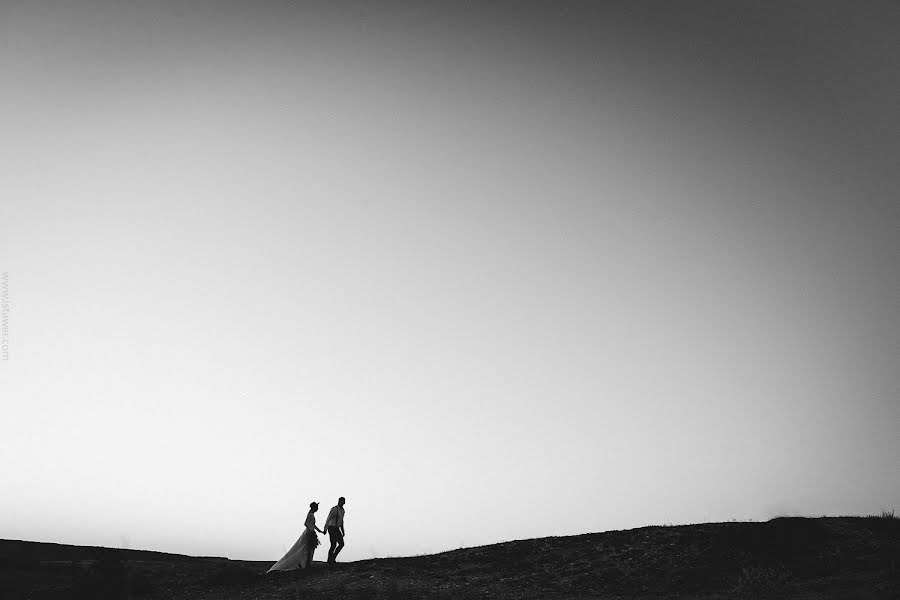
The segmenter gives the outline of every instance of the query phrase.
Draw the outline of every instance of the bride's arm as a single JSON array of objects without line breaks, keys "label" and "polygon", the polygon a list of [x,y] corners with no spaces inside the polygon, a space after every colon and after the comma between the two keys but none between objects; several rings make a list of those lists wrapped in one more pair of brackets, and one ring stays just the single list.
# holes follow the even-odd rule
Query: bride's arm
[{"label": "bride's arm", "polygon": [[310,513],[307,518],[306,524],[305,524],[308,529],[312,529],[321,533],[325,534],[325,531],[319,528],[316,524],[315,520],[315,516],[311,513]]}]

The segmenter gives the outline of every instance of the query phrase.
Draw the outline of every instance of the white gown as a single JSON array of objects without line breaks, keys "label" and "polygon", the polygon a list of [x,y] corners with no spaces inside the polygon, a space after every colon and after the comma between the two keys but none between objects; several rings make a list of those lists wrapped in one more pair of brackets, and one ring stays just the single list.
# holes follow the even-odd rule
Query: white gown
[{"label": "white gown", "polygon": [[315,517],[311,510],[307,516],[304,530],[296,542],[285,555],[270,568],[267,572],[293,570],[299,568],[307,568],[307,559],[310,555],[309,550],[312,544],[313,551],[319,543],[315,528]]}]

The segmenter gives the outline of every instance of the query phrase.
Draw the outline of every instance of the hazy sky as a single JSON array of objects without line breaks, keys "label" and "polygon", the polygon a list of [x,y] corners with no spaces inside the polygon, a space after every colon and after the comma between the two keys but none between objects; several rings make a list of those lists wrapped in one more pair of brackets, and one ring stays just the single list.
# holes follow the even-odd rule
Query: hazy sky
[{"label": "hazy sky", "polygon": [[891,2],[533,2],[66,2],[0,3],[0,272],[8,273],[9,360],[0,361],[0,537],[274,560],[298,537],[310,500],[321,502],[320,523],[340,494],[348,497],[346,560],[434,551],[504,540],[672,523],[767,518],[779,514],[869,514],[900,506],[898,244],[898,10]]}]

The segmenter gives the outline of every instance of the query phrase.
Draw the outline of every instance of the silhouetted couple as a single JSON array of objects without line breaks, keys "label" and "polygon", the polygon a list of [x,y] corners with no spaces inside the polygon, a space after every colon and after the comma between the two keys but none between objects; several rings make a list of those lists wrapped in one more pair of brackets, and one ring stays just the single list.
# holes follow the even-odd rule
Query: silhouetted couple
[{"label": "silhouetted couple", "polygon": [[316,532],[329,535],[331,544],[328,554],[328,563],[335,563],[338,554],[344,546],[345,526],[344,528],[345,498],[340,497],[336,506],[332,507],[326,520],[324,529],[320,529],[316,526],[315,515],[318,509],[318,503],[312,501],[305,522],[305,527],[299,538],[288,552],[266,572],[291,570],[299,568],[308,568],[312,565],[314,550],[320,543]]}]

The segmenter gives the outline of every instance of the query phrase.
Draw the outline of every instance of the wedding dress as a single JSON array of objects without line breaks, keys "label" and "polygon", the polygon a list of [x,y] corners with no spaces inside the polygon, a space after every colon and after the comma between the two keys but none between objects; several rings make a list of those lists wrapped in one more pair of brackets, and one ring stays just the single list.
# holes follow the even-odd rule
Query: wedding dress
[{"label": "wedding dress", "polygon": [[288,552],[266,572],[291,570],[299,568],[306,568],[308,559],[312,556],[310,549],[314,550],[320,543],[316,534],[314,513],[311,510],[306,517],[305,528],[301,535]]}]

